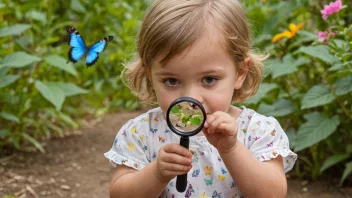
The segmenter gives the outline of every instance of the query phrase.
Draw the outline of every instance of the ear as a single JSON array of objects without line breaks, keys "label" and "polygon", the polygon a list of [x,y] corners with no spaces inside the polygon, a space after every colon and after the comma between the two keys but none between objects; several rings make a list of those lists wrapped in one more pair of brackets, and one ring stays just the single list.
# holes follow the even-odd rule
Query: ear
[{"label": "ear", "polygon": [[235,85],[234,89],[237,90],[241,88],[243,84],[243,83],[245,80],[248,72],[251,66],[252,62],[250,58],[251,57],[247,57],[243,62],[237,74],[237,78],[235,80]]}]

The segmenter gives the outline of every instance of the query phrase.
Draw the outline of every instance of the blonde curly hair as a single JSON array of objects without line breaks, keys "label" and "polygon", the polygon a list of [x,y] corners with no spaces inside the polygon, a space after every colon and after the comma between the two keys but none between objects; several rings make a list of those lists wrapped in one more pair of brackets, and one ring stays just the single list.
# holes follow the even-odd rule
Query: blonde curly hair
[{"label": "blonde curly hair", "polygon": [[[126,81],[127,85],[136,96],[143,102],[151,103],[156,102],[156,97],[151,82],[146,73],[151,66],[152,60],[163,54],[163,58],[161,62],[165,62],[192,45],[206,29],[208,25],[212,25],[223,33],[225,46],[228,53],[232,56],[235,63],[241,63],[248,57],[252,60],[245,80],[241,88],[234,91],[232,102],[242,101],[255,94],[261,81],[264,66],[263,61],[268,57],[264,55],[255,54],[251,48],[250,35],[250,31],[244,11],[238,0],[155,0],[147,12],[144,19],[138,36],[137,47],[137,54],[133,61],[129,62],[126,66],[122,74]],[[238,71],[243,64],[234,64]]]}]

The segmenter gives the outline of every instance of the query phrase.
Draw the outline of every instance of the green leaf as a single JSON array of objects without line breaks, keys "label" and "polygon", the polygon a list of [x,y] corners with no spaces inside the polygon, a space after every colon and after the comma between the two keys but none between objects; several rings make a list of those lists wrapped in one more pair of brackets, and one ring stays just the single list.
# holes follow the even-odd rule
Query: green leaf
[{"label": "green leaf", "polygon": [[75,84],[71,83],[59,82],[48,82],[47,85],[51,87],[57,87],[61,88],[61,89],[64,93],[66,97],[72,96],[80,94],[85,94],[89,92],[88,90],[84,89],[83,89],[79,87]]},{"label": "green leaf", "polygon": [[86,10],[85,7],[81,4],[79,0],[71,0],[71,6],[70,4],[71,9],[76,11],[79,12],[83,13],[87,11]]},{"label": "green leaf", "polygon": [[38,91],[42,94],[42,96],[54,105],[59,112],[65,99],[65,94],[59,86],[55,85],[48,85],[38,80],[38,81],[35,82],[35,86]]},{"label": "green leaf", "polygon": [[64,137],[64,132],[62,128],[51,123],[52,122],[47,122],[46,125],[50,130],[51,128],[53,132],[54,131],[58,133],[60,137]]},{"label": "green leaf", "polygon": [[292,64],[296,67],[302,66],[302,65],[310,63],[309,59],[308,59],[304,57],[299,57],[298,59],[294,59],[294,62],[290,64]]},{"label": "green leaf", "polygon": [[74,128],[78,128],[78,124],[68,115],[65,114],[61,112],[58,113],[59,118],[61,118],[61,119],[72,127]]},{"label": "green leaf", "polygon": [[348,158],[349,156],[349,154],[343,153],[341,154],[336,154],[331,156],[325,160],[321,168],[320,169],[320,174],[327,169],[336,164]]},{"label": "green leaf", "polygon": [[348,163],[347,163],[342,177],[340,181],[340,186],[342,185],[344,181],[352,172],[352,161]]},{"label": "green leaf", "polygon": [[335,99],[328,86],[326,85],[317,85],[308,90],[308,91],[303,97],[302,101],[302,105],[301,109],[305,109],[319,106],[331,103],[334,99]]},{"label": "green leaf", "polygon": [[46,24],[47,20],[46,19],[46,14],[44,12],[40,12],[33,10],[31,11],[30,11],[26,14],[28,18],[31,18],[38,21],[43,22],[41,23]]},{"label": "green leaf", "polygon": [[15,82],[20,76],[18,75],[7,75],[5,76],[0,78],[0,89],[9,85]]},{"label": "green leaf", "polygon": [[54,55],[50,55],[52,56],[47,56],[45,59],[46,62],[51,65],[55,67],[65,71],[75,76],[79,75],[77,73],[77,72],[71,63],[67,63],[67,60],[64,58],[60,56]]},{"label": "green leaf", "polygon": [[299,35],[299,39],[298,39],[300,43],[311,41],[315,41],[319,39],[317,35],[318,34],[315,34],[311,32],[301,30],[297,32],[297,35]]},{"label": "green leaf", "polygon": [[20,121],[18,117],[12,114],[4,112],[0,112],[0,117],[4,118],[4,119],[18,123],[20,123]]},{"label": "green leaf", "polygon": [[332,39],[334,40],[330,40],[330,41],[335,43],[338,49],[342,50],[344,48],[344,44],[345,45],[348,43],[343,40],[339,39]]},{"label": "green leaf", "polygon": [[43,153],[45,153],[45,150],[39,142],[35,139],[26,133],[22,133],[22,136],[31,143],[39,150]]},{"label": "green leaf", "polygon": [[104,79],[100,79],[102,80],[98,80],[98,81],[94,83],[94,90],[99,93],[100,92],[102,92],[102,86],[104,82]]},{"label": "green leaf", "polygon": [[345,77],[337,80],[334,86],[335,91],[336,95],[344,95],[348,93],[352,92],[352,75],[349,75]]},{"label": "green leaf", "polygon": [[298,49],[296,53],[297,53],[301,52],[313,57],[317,58],[329,64],[332,64],[338,61],[338,59],[329,52],[329,47],[324,45],[319,45],[317,46],[303,46]]},{"label": "green leaf", "polygon": [[267,95],[267,93],[276,88],[277,88],[277,85],[274,83],[261,83],[258,90],[256,94],[250,98],[244,103],[249,104],[257,104],[263,98]]},{"label": "green leaf", "polygon": [[10,132],[10,130],[8,129],[1,129],[0,132],[0,138],[5,138],[9,136]]},{"label": "green leaf", "polygon": [[[1,64],[0,66],[0,77],[1,77],[5,76],[7,73],[9,69],[10,68],[5,67],[1,67]],[[0,79],[1,81],[1,78]]]},{"label": "green leaf", "polygon": [[0,38],[2,37],[15,35],[19,35],[21,34],[29,28],[31,28],[31,25],[25,24],[18,24],[8,27],[6,27],[2,29],[0,29]]},{"label": "green leaf", "polygon": [[180,116],[180,111],[182,108],[182,106],[180,105],[176,105],[172,107],[170,112],[173,114],[178,115],[176,116]]},{"label": "green leaf", "polygon": [[199,117],[195,117],[190,119],[192,125],[200,125],[201,123],[201,119]]},{"label": "green leaf", "polygon": [[289,128],[286,132],[286,134],[289,140],[289,145],[292,150],[293,150],[294,146],[295,147],[296,138],[297,134],[296,136],[296,130],[293,128]]},{"label": "green leaf", "polygon": [[287,54],[289,55],[284,56],[282,63],[279,59],[275,59],[271,62],[272,64],[272,76],[273,78],[277,78],[277,77],[290,74],[295,72],[299,69],[296,68],[298,67],[309,62],[309,60],[305,58],[301,57],[300,58],[296,60],[291,54]]},{"label": "green leaf", "polygon": [[262,114],[270,116],[279,117],[288,115],[294,112],[294,105],[289,101],[284,99],[280,99],[271,105],[269,105],[265,103],[261,103],[257,111]]},{"label": "green leaf", "polygon": [[299,151],[309,147],[317,143],[326,138],[334,132],[339,124],[340,124],[340,120],[338,116],[333,116],[335,117],[330,118],[317,112],[312,112],[314,113],[309,113],[304,116],[307,121],[306,123],[302,124],[299,128],[296,138],[295,145],[295,151]]},{"label": "green leaf", "polygon": [[41,60],[41,59],[35,56],[33,56],[25,52],[16,52],[14,53],[9,55],[4,58],[2,64],[4,66],[12,68],[20,68],[33,63],[33,62],[37,62]]},{"label": "green leaf", "polygon": [[331,72],[335,71],[339,71],[345,68],[344,64],[340,63],[336,64],[333,65],[333,66],[328,69],[328,71],[332,71]]}]

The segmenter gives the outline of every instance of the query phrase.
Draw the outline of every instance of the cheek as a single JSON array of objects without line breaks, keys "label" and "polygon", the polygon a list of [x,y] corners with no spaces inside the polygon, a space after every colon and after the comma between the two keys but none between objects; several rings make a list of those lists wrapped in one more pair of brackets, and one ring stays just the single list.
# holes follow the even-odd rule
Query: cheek
[{"label": "cheek", "polygon": [[222,89],[220,90],[215,91],[217,92],[213,92],[209,95],[208,95],[206,103],[207,105],[208,110],[211,112],[220,111],[227,112],[232,103],[233,90],[229,89]]},{"label": "cheek", "polygon": [[167,93],[161,93],[156,92],[156,95],[158,103],[163,112],[166,113],[168,108],[169,108],[170,104],[177,98],[175,98],[171,95]]},{"label": "cheek", "polygon": [[222,111],[227,112],[231,104],[232,97],[224,96],[222,97],[218,96],[214,97],[213,95],[211,102],[207,104],[209,104],[209,109],[210,107],[212,112],[218,111]]}]

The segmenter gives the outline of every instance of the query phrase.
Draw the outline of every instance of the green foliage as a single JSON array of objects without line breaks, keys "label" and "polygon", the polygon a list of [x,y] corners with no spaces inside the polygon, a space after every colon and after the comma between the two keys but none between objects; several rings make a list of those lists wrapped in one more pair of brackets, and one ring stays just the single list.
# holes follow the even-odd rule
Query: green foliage
[{"label": "green foliage", "polygon": [[19,35],[21,34],[28,29],[31,28],[31,25],[25,24],[15,24],[15,25],[8,27],[6,27],[0,30],[0,37],[11,36]]},{"label": "green foliage", "polygon": [[[40,142],[44,138],[55,136],[63,137],[64,128],[78,128],[80,118],[88,114],[100,116],[109,111],[115,111],[121,108],[134,109],[140,106],[137,100],[123,84],[120,75],[124,63],[133,56],[135,49],[135,37],[145,10],[150,0],[124,0],[118,1],[108,0],[103,3],[77,0],[63,1],[19,1],[3,0],[0,6],[0,150],[7,148],[23,149],[23,144],[30,143],[41,151],[45,151]],[[271,54],[266,63],[265,78],[256,95],[246,101],[247,105],[266,115],[277,117],[290,139],[290,147],[298,153],[300,162],[296,166],[296,174],[301,177],[315,178],[336,167],[335,173],[341,174],[341,185],[348,179],[352,172],[352,133],[351,129],[352,117],[352,50],[351,1],[342,1],[347,7],[323,20],[320,11],[329,1],[296,0],[292,1],[266,0],[259,1],[249,0],[243,1],[253,30],[253,39],[255,47]],[[114,39],[100,55],[98,63],[91,68],[87,68],[82,60],[75,64],[67,63],[68,40],[65,25],[71,25],[78,29],[88,45],[108,35],[113,35]],[[297,24],[304,22],[303,29],[298,30],[291,38],[283,38],[277,43],[271,42],[274,35],[288,29],[290,23]],[[334,33],[323,43],[318,40],[317,32],[328,30]]]},{"label": "green foliage", "polygon": [[[137,100],[123,84],[120,77],[124,62],[130,59],[134,53],[136,35],[148,1],[116,1],[108,0],[103,3],[76,0],[66,1],[19,1],[4,0],[0,5],[0,132],[0,150],[2,154],[8,148],[24,149],[23,144],[31,144],[42,152],[46,152],[40,143],[42,139],[58,136],[63,137],[64,128],[78,128],[80,118],[88,114],[96,116],[101,116],[105,113],[123,108],[132,110],[140,106]],[[91,44],[108,35],[113,35],[114,39],[101,54],[97,64],[87,69],[83,60],[75,64],[67,63],[67,55],[69,48],[65,25],[70,25],[78,29],[87,44]]]},{"label": "green foliage", "polygon": [[[351,130],[352,116],[352,28],[351,8],[352,2],[342,1],[345,8],[323,20],[320,11],[330,1],[295,0],[297,1],[251,1],[245,2],[248,15],[254,27],[254,39],[257,48],[262,49],[266,52],[270,52],[271,56],[265,63],[266,67],[266,76],[256,95],[249,99],[246,104],[264,114],[277,117],[289,136],[291,148],[298,153],[300,163],[296,164],[296,174],[301,177],[309,177],[315,179],[329,169],[336,168],[341,176],[340,185],[344,182],[352,172],[352,144],[352,134]],[[290,23],[297,24],[304,22],[304,26],[290,38],[283,37],[277,42],[272,41],[273,36],[288,29]],[[319,41],[317,33],[326,31],[330,36]]]}]

